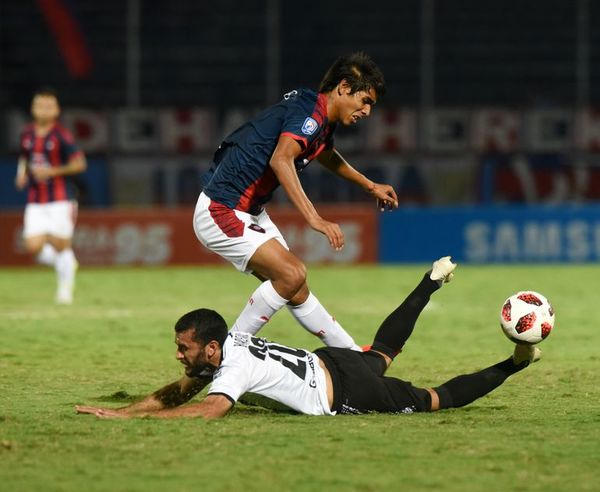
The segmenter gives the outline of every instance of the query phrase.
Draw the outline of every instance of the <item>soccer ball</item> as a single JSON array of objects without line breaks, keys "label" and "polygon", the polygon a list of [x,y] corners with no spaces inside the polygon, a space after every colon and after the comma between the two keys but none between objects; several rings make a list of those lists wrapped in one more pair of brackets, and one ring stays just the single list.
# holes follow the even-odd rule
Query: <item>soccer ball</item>
[{"label": "soccer ball", "polygon": [[501,327],[505,335],[512,341],[518,344],[535,344],[545,339],[550,333],[554,325],[555,316],[553,308],[547,299],[542,295],[533,291],[522,291],[511,296],[503,303],[500,315],[500,321]]}]

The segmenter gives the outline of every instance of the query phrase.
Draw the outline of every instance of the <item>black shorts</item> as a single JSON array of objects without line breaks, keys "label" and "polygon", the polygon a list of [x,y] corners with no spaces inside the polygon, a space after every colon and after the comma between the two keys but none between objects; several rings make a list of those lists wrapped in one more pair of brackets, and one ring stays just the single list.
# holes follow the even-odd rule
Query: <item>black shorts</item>
[{"label": "black shorts", "polygon": [[390,413],[408,413],[428,411],[431,409],[431,395],[426,389],[414,387],[411,383],[396,378],[383,376],[386,366],[384,358],[374,351],[360,352],[346,349],[327,347],[318,349],[314,352],[324,363],[330,372],[333,383],[334,402],[332,410],[342,414],[375,412]]}]

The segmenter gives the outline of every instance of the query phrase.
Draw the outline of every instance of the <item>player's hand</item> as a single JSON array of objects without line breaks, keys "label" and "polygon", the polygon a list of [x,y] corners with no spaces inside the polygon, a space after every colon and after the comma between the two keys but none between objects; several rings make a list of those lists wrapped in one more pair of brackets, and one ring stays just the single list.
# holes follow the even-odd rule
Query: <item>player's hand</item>
[{"label": "player's hand", "polygon": [[332,248],[339,252],[344,246],[344,235],[339,225],[335,223],[327,221],[321,218],[318,218],[312,221],[308,224],[315,230],[322,233],[327,237]]},{"label": "player's hand", "polygon": [[54,169],[51,167],[40,166],[36,166],[31,168],[31,172],[33,176],[36,181],[44,181],[48,179],[56,176]]},{"label": "player's hand", "polygon": [[97,410],[98,411],[102,408],[97,407],[78,405],[76,405],[75,408],[77,413],[82,414],[95,414]]},{"label": "player's hand", "polygon": [[[101,407],[87,406],[80,405],[76,405],[75,408],[77,413],[84,414],[95,414],[100,411],[107,410],[109,410]],[[117,411],[119,410],[114,410]]]},{"label": "player's hand", "polygon": [[22,190],[27,184],[28,179],[26,174],[18,174],[15,179],[15,186],[18,190]]},{"label": "player's hand", "polygon": [[373,186],[366,191],[377,200],[377,205],[380,211],[385,211],[386,208],[391,211],[394,208],[398,208],[398,199],[396,193],[391,185],[374,183],[373,182]]}]

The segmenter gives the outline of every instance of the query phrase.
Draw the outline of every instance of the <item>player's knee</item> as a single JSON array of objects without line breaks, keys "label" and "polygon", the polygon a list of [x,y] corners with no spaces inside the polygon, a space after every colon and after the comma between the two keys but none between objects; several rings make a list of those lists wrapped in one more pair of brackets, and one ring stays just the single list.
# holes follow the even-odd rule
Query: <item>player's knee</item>
[{"label": "player's knee", "polygon": [[36,255],[39,254],[42,249],[43,245],[43,242],[35,241],[25,241],[24,245],[27,252],[32,255]]},{"label": "player's knee", "polygon": [[40,253],[41,249],[42,248],[37,246],[31,245],[25,245],[26,252],[34,256]]},{"label": "player's knee", "polygon": [[67,249],[71,248],[71,241],[70,239],[62,238],[53,237],[49,238],[49,240],[50,244],[54,247],[57,252],[61,252]]},{"label": "player's knee", "polygon": [[431,401],[430,411],[436,411],[440,409],[441,407],[440,396],[436,390],[432,388],[426,388],[430,395]]},{"label": "player's knee", "polygon": [[306,273],[307,273],[305,265],[299,261],[288,265],[285,270],[284,274],[284,278],[286,283],[290,289],[294,291],[294,294],[303,287],[306,281]]}]

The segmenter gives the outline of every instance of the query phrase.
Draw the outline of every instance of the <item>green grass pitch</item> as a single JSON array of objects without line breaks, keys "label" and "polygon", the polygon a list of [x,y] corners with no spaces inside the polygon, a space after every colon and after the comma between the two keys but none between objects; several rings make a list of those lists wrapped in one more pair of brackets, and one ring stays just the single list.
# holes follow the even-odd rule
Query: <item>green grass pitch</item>
[{"label": "green grass pitch", "polygon": [[[558,319],[552,335],[541,345],[543,360],[508,380],[496,391],[465,408],[429,414],[314,417],[285,414],[237,404],[230,416],[218,421],[185,420],[171,421],[150,420],[108,421],[74,414],[74,404],[121,405],[178,378],[182,371],[174,357],[173,324],[185,311],[201,306],[215,308],[231,324],[257,283],[253,278],[240,275],[231,268],[109,269],[81,269],[74,306],[53,306],[54,277],[50,269],[0,269],[0,491],[105,490],[147,491],[152,490],[268,491],[272,490],[541,491],[600,490],[600,328],[599,266],[523,266],[459,266],[455,280],[435,294],[406,347],[389,372],[419,385],[436,385],[456,375],[494,364],[510,354],[513,346],[502,334],[498,325],[499,306],[508,295],[523,289],[539,290],[552,300]],[[426,266],[311,267],[308,282],[320,299],[361,345],[369,343],[380,322],[416,284]],[[295,325],[288,312],[281,312],[267,325],[260,335],[293,346],[315,349],[319,342]]]}]

